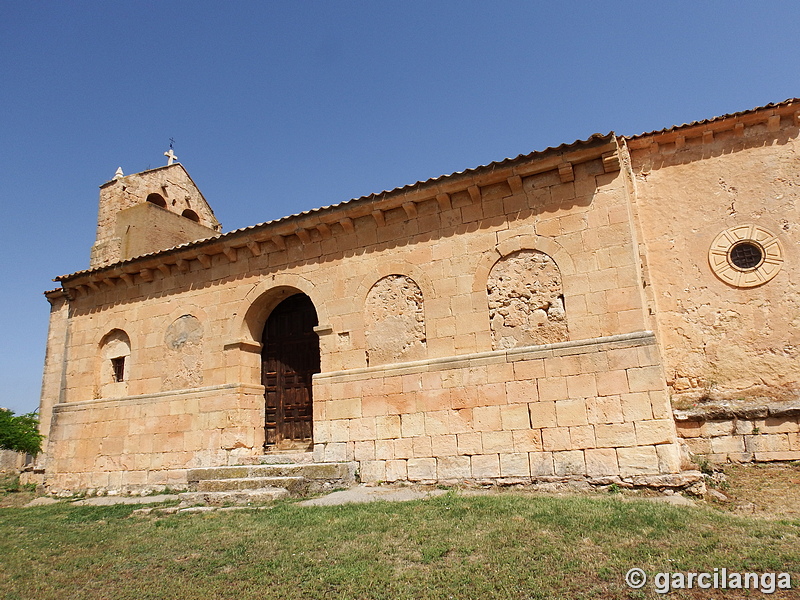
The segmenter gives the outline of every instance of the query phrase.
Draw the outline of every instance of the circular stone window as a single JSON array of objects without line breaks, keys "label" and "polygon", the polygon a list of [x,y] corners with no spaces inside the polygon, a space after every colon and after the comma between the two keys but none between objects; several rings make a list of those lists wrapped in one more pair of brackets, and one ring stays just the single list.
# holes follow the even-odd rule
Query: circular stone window
[{"label": "circular stone window", "polygon": [[714,240],[709,251],[709,263],[715,275],[728,284],[743,288],[754,287],[765,283],[777,275],[783,263],[783,251],[777,236],[765,228],[750,224],[733,227],[721,232]]}]

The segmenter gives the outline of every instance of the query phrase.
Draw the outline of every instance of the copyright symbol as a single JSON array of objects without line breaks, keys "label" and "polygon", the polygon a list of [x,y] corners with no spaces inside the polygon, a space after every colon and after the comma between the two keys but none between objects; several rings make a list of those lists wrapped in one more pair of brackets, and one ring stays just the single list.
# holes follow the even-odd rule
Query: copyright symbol
[{"label": "copyright symbol", "polygon": [[638,568],[632,568],[626,573],[625,578],[627,584],[630,588],[634,589],[638,589],[642,588],[645,584],[647,579],[646,573],[642,569]]}]

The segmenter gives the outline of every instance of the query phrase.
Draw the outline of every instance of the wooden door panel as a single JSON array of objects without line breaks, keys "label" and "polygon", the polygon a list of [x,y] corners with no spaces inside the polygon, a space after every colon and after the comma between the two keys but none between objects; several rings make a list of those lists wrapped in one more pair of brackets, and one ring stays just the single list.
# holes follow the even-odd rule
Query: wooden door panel
[{"label": "wooden door panel", "polygon": [[319,372],[319,339],[312,329],[318,323],[315,309],[309,298],[301,293],[286,299],[275,308],[266,323],[263,337],[262,366],[262,383],[265,387],[266,429],[266,445],[273,447],[291,447],[304,444],[310,445],[312,441],[313,418],[312,375]]}]

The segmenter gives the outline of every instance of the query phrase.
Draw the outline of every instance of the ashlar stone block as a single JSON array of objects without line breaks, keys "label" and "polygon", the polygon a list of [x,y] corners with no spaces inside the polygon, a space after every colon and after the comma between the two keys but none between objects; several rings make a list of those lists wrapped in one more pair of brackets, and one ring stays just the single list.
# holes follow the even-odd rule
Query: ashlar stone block
[{"label": "ashlar stone block", "polygon": [[635,446],[636,444],[636,437],[633,423],[622,423],[618,424],[601,424],[595,425],[595,436],[597,447],[601,448],[605,447],[609,448]]},{"label": "ashlar stone block", "polygon": [[556,401],[556,411],[557,423],[559,427],[575,426],[588,424],[588,420],[586,406],[586,401],[583,399],[572,399],[568,400],[562,400]]},{"label": "ashlar stone block", "polygon": [[513,450],[513,435],[511,431],[491,431],[491,432],[482,432],[482,445],[484,453],[506,453]]},{"label": "ashlar stone block", "polygon": [[616,449],[611,448],[599,448],[597,449],[589,449],[585,450],[586,474],[591,477],[595,477],[614,476],[619,475],[619,468]]},{"label": "ashlar stone block", "polygon": [[652,445],[672,443],[676,441],[676,436],[674,422],[670,420],[650,420],[648,421],[636,421],[635,427],[637,443],[641,445]]},{"label": "ashlar stone block", "polygon": [[529,459],[531,476],[535,477],[540,476],[544,477],[553,476],[555,472],[554,468],[553,453],[551,452],[529,452]]},{"label": "ashlar stone block", "polygon": [[472,477],[478,479],[495,478],[500,476],[500,471],[499,456],[496,454],[483,454],[481,455],[473,455],[471,458],[471,463]]},{"label": "ashlar stone block", "polygon": [[470,455],[480,454],[483,452],[482,445],[482,433],[476,432],[472,433],[457,434],[457,445],[459,454]]},{"label": "ashlar stone block", "polygon": [[437,479],[437,460],[434,458],[415,458],[407,460],[407,467],[408,479],[412,481],[433,480]]},{"label": "ashlar stone block", "polygon": [[658,455],[654,446],[639,446],[627,448],[617,448],[617,454],[621,477],[627,476],[657,474],[659,473],[659,464]]},{"label": "ashlar stone block", "polygon": [[383,460],[366,460],[360,462],[359,467],[360,477],[362,482],[377,482],[386,480],[386,462]]},{"label": "ashlar stone block", "polygon": [[535,430],[529,429],[527,430],[516,430],[512,432],[513,440],[514,453],[522,452],[543,451],[541,430],[537,429]]},{"label": "ashlar stone block", "polygon": [[430,437],[431,449],[431,454],[435,457],[452,456],[458,454],[457,437],[453,433],[448,435],[435,435]]},{"label": "ashlar stone block", "polygon": [[565,427],[558,427],[556,428],[545,428],[541,430],[543,447],[547,451],[561,451],[571,449],[572,445],[569,433],[569,429]]},{"label": "ashlar stone block", "polygon": [[499,407],[500,411],[502,429],[507,431],[514,430],[530,429],[531,425],[530,420],[529,407],[526,402],[525,404],[512,404]]},{"label": "ashlar stone block", "polygon": [[439,480],[458,479],[466,479],[470,478],[472,474],[471,467],[471,461],[469,456],[445,456],[437,458],[437,471]]},{"label": "ashlar stone block", "polygon": [[528,453],[523,453],[499,454],[500,466],[500,473],[502,477],[530,477],[530,466]]},{"label": "ashlar stone block", "polygon": [[408,478],[407,465],[407,460],[390,460],[386,462],[386,480],[391,482],[405,480]]},{"label": "ashlar stone block", "polygon": [[425,431],[424,413],[409,413],[401,415],[401,425],[402,437],[411,437],[424,435]]},{"label": "ashlar stone block", "polygon": [[619,395],[612,395],[586,399],[587,415],[589,422],[594,424],[611,423],[620,423],[625,420],[621,404],[621,399]]},{"label": "ashlar stone block", "polygon": [[559,476],[578,475],[586,475],[586,469],[584,452],[581,450],[566,450],[568,451],[554,452],[553,455],[555,474]]},{"label": "ashlar stone block", "polygon": [[557,427],[556,408],[556,403],[553,401],[543,401],[529,404],[530,421],[532,429],[537,429],[547,427]]}]

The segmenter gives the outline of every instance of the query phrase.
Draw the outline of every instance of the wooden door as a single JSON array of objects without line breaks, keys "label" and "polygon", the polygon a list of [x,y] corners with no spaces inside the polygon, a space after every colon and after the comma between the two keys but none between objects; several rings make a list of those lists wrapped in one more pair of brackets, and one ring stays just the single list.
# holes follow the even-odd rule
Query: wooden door
[{"label": "wooden door", "polygon": [[262,338],[262,383],[265,387],[266,420],[265,429],[266,436],[265,449],[306,449],[312,446],[312,375],[320,371],[319,339],[313,329],[318,323],[316,312],[310,298],[304,294],[296,294],[282,301],[272,312],[267,321]]}]

